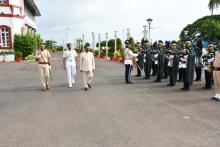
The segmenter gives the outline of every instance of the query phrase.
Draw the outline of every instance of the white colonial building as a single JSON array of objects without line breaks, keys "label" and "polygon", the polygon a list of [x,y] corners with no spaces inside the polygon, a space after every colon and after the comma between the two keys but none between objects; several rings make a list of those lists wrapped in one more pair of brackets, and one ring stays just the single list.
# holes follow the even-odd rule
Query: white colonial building
[{"label": "white colonial building", "polygon": [[[39,10],[35,2],[35,0],[0,0],[0,51],[9,51],[13,50],[13,43],[14,35],[16,34],[20,34],[24,33],[28,31],[36,32],[37,28],[35,22],[35,17],[41,15]],[[10,57],[6,60],[14,60],[13,57]],[[1,63],[1,58],[0,61]]]}]

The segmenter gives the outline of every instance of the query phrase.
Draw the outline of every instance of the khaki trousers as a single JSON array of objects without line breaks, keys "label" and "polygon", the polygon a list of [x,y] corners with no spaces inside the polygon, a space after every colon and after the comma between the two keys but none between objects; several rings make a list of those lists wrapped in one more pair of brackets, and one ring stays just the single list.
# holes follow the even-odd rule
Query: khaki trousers
[{"label": "khaki trousers", "polygon": [[41,83],[42,87],[44,87],[45,89],[46,85],[50,84],[49,83],[50,74],[49,69],[49,65],[47,64],[39,64],[39,68]]},{"label": "khaki trousers", "polygon": [[84,87],[87,88],[88,88],[88,84],[91,84],[92,83],[93,73],[92,71],[83,71],[83,79]]},{"label": "khaki trousers", "polygon": [[213,75],[215,87],[215,90],[216,94],[220,94],[220,71],[213,71]]}]

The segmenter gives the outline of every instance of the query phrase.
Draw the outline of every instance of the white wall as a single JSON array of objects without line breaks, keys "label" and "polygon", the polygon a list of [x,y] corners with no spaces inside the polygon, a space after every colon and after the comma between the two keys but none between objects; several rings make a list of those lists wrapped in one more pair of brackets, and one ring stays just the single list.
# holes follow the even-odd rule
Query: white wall
[{"label": "white wall", "polygon": [[17,15],[17,13],[20,17],[20,9],[18,8],[14,8],[14,15]]},{"label": "white wall", "polygon": [[17,6],[21,6],[21,0],[9,0],[9,4],[16,5]]}]

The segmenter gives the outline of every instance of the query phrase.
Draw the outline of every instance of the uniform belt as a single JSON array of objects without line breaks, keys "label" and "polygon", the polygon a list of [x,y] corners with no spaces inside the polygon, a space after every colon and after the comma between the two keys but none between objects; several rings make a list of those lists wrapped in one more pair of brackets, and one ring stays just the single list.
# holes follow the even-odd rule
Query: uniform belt
[{"label": "uniform belt", "polygon": [[127,60],[131,60],[133,59],[127,58],[124,59]]},{"label": "uniform belt", "polygon": [[212,70],[216,71],[220,71],[220,67],[214,67],[214,69]]},{"label": "uniform belt", "polygon": [[50,64],[47,62],[40,62],[37,64]]}]

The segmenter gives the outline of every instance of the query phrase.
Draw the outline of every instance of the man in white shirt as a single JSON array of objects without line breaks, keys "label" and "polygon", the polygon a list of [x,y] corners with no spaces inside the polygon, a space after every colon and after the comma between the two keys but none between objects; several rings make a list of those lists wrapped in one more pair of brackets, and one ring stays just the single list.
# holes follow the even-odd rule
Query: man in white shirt
[{"label": "man in white shirt", "polygon": [[40,75],[42,87],[42,91],[45,91],[50,89],[49,85],[50,73],[50,55],[49,51],[45,49],[45,45],[42,41],[42,43],[40,43],[40,48],[36,53],[36,60],[38,63],[38,64]]},{"label": "man in white shirt", "polygon": [[67,43],[67,52],[66,50],[63,54],[63,64],[65,71],[66,69],[67,75],[67,76],[69,87],[70,89],[72,86],[72,84],[75,84],[76,67],[77,63],[76,62],[76,57],[78,56],[75,50],[72,49],[71,43]]},{"label": "man in white shirt", "polygon": [[85,47],[85,51],[83,51],[80,55],[80,70],[83,74],[83,79],[85,90],[86,91],[89,89],[87,88],[91,88],[92,79],[93,77],[93,73],[95,69],[95,63],[94,56],[92,52],[89,52],[90,46],[90,44],[88,43],[86,43],[84,49]]},{"label": "man in white shirt", "polygon": [[125,60],[124,62],[125,66],[125,80],[126,84],[132,84],[131,80],[130,82],[131,76],[131,72],[133,64],[133,58],[138,56],[138,54],[134,54],[131,50],[131,44],[130,40],[127,40],[125,41],[126,47],[124,54]]}]

